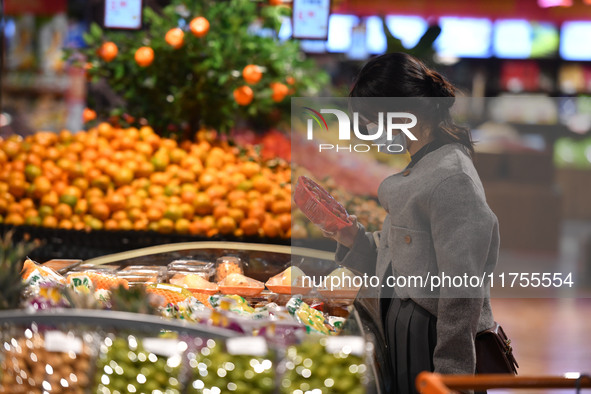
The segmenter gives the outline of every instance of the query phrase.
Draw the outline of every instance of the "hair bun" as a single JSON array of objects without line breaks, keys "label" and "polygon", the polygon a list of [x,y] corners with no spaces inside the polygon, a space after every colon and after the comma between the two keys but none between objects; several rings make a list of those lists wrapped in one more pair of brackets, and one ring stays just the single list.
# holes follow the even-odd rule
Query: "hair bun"
[{"label": "hair bun", "polygon": [[432,70],[428,70],[427,74],[433,93],[433,97],[455,97],[455,89],[448,81],[444,79],[442,75],[437,72]]}]

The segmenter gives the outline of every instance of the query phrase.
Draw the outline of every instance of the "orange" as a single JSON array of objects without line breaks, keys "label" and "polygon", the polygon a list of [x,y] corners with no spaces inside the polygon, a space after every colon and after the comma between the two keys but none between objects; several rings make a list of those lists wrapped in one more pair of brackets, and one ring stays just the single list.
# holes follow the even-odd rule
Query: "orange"
[{"label": "orange", "polygon": [[182,190],[182,187],[181,189],[181,200],[185,203],[189,204],[193,204],[196,198],[197,194],[194,190]]},{"label": "orange", "polygon": [[175,225],[173,221],[167,218],[163,218],[158,221],[158,230],[162,233],[171,233],[174,229]]},{"label": "orange", "polygon": [[55,215],[57,219],[67,219],[71,217],[73,212],[71,206],[67,204],[63,203],[60,203],[55,209]]},{"label": "orange", "polygon": [[143,231],[147,230],[148,226],[148,221],[145,219],[139,219],[134,222],[133,229],[136,231]]},{"label": "orange", "polygon": [[288,89],[289,90],[287,86],[283,84],[278,82],[273,82],[275,83],[271,83],[272,95],[271,97],[273,101],[277,102],[281,102],[285,97],[288,93]]},{"label": "orange", "polygon": [[245,214],[244,210],[237,208],[230,208],[228,211],[228,215],[233,218],[236,222],[236,223],[240,223],[244,220],[245,216]]},{"label": "orange", "polygon": [[135,53],[134,58],[137,64],[141,67],[147,67],[152,64],[152,63],[154,59],[154,52],[152,48],[145,46],[138,48]]},{"label": "orange", "polygon": [[228,216],[223,216],[218,219],[217,224],[218,229],[221,234],[229,234],[233,233],[236,229],[237,225],[235,221],[232,217]]},{"label": "orange", "polygon": [[87,123],[95,119],[96,119],[97,116],[96,111],[93,110],[89,108],[85,108],[83,111],[83,122],[86,123]]},{"label": "orange", "polygon": [[242,164],[241,168],[241,172],[248,178],[250,178],[259,173],[260,173],[261,168],[259,164],[255,162],[249,161]]},{"label": "orange", "polygon": [[118,193],[114,193],[107,197],[107,201],[106,202],[108,206],[111,211],[119,211],[125,208],[126,204],[126,200],[124,196],[121,194],[117,192]]},{"label": "orange", "polygon": [[125,231],[129,231],[133,230],[134,225],[132,221],[130,219],[124,218],[126,219],[121,219],[119,222],[119,227],[120,229]]},{"label": "orange", "polygon": [[219,219],[222,217],[226,216],[229,214],[229,210],[227,205],[225,203],[221,203],[223,204],[220,204],[214,208],[213,213],[214,218]]},{"label": "orange", "polygon": [[281,229],[280,223],[276,220],[272,219],[267,219],[263,224],[262,228],[265,236],[270,238],[274,238],[280,235]]},{"label": "orange", "polygon": [[41,205],[38,212],[41,218],[45,218],[47,216],[52,216],[53,214],[53,208],[49,206],[45,205]]},{"label": "orange", "polygon": [[13,177],[13,178],[9,180],[9,187],[8,189],[9,193],[13,195],[16,199],[23,197],[27,191],[28,185],[24,180],[19,177]]},{"label": "orange", "polygon": [[71,220],[66,219],[62,219],[58,224],[58,228],[71,230],[74,226]]},{"label": "orange", "polygon": [[106,220],[110,215],[110,210],[107,204],[106,204],[102,202],[96,202],[91,205],[90,210],[91,214],[96,218],[100,220]]},{"label": "orange", "polygon": [[17,226],[22,225],[25,223],[25,218],[21,215],[17,213],[11,213],[7,215],[5,219],[5,223],[8,224]]},{"label": "orange", "polygon": [[74,208],[74,213],[80,215],[81,215],[85,214],[88,210],[88,203],[86,199],[82,199],[78,200]]},{"label": "orange", "polygon": [[187,219],[192,219],[194,215],[195,210],[192,204],[186,203],[181,203],[180,207],[182,214],[183,217]]},{"label": "orange", "polygon": [[52,185],[50,181],[47,177],[43,176],[36,177],[33,183],[33,194],[35,198],[41,198],[51,190],[52,186]]},{"label": "orange", "polygon": [[134,177],[134,172],[128,167],[122,167],[118,172],[113,175],[113,179],[116,185],[119,186],[127,185],[131,183],[133,181]]},{"label": "orange", "polygon": [[207,215],[211,213],[213,209],[213,205],[210,198],[206,193],[201,192],[196,195],[193,205],[195,209],[195,213],[202,215]]},{"label": "orange", "polygon": [[242,86],[237,88],[233,91],[233,95],[235,100],[239,105],[244,106],[248,105],[249,104],[253,101],[254,95],[253,91],[252,90],[249,86],[245,85]]},{"label": "orange", "polygon": [[104,61],[109,62],[111,61],[117,56],[118,52],[118,48],[116,44],[112,42],[106,42],[101,45],[101,46],[98,51],[98,54]]},{"label": "orange", "polygon": [[207,188],[206,192],[212,200],[220,199],[224,198],[228,191],[227,187],[226,187],[222,185],[215,185],[215,184]]},{"label": "orange", "polygon": [[253,236],[258,234],[258,231],[260,227],[260,223],[258,219],[254,218],[248,218],[243,220],[240,224],[240,228],[246,236]]},{"label": "orange", "polygon": [[286,232],[291,229],[291,214],[289,213],[283,213],[285,214],[278,215],[277,219],[279,222],[281,229],[285,232]]},{"label": "orange", "polygon": [[114,219],[109,219],[105,221],[104,225],[104,229],[110,231],[118,230],[119,229],[119,225],[117,221]]},{"label": "orange", "polygon": [[207,230],[204,224],[199,220],[194,220],[189,226],[189,233],[192,235],[201,235],[205,234]]},{"label": "orange", "polygon": [[253,185],[254,189],[262,193],[266,193],[270,191],[271,190],[273,186],[271,181],[267,178],[261,175],[254,177],[253,180]]},{"label": "orange", "polygon": [[190,221],[184,218],[180,218],[182,219],[177,220],[175,224],[175,232],[182,234],[185,234],[189,233],[189,230],[191,223]]},{"label": "orange", "polygon": [[210,25],[209,21],[205,18],[200,16],[193,19],[190,23],[190,29],[193,35],[199,38],[204,36],[208,33],[210,26]]},{"label": "orange", "polygon": [[27,181],[31,182],[36,178],[41,175],[42,171],[40,167],[36,165],[30,164],[28,164],[25,168],[25,174]]},{"label": "orange", "polygon": [[50,191],[41,198],[41,205],[47,205],[51,207],[54,207],[58,205],[59,201],[59,197],[57,193],[53,190]]},{"label": "orange", "polygon": [[231,203],[231,207],[234,208],[239,209],[244,212],[247,212],[249,208],[249,202],[244,198],[239,198],[241,199],[232,200]]},{"label": "orange", "polygon": [[163,217],[163,212],[156,208],[149,208],[147,212],[147,219],[152,222],[155,222],[159,220]]},{"label": "orange", "polygon": [[294,85],[295,83],[295,78],[293,76],[289,76],[286,78],[286,82],[290,85]]},{"label": "orange", "polygon": [[261,80],[262,76],[262,72],[259,66],[252,64],[248,64],[243,70],[242,75],[247,84],[255,84],[259,82]]},{"label": "orange", "polygon": [[114,212],[111,216],[111,218],[116,220],[119,221],[120,221],[127,218],[127,215],[125,211],[120,211],[122,210]]},{"label": "orange", "polygon": [[56,228],[58,225],[58,221],[56,217],[52,216],[47,216],[43,218],[42,222],[42,226],[45,227],[52,228]]},{"label": "orange", "polygon": [[179,28],[173,28],[168,31],[165,36],[165,41],[171,46],[175,49],[179,49],[184,43],[184,32]]},{"label": "orange", "polygon": [[282,200],[280,201],[276,201],[272,203],[271,210],[274,214],[282,214],[291,212],[291,204],[290,200]]},{"label": "orange", "polygon": [[202,191],[212,186],[217,182],[217,178],[215,174],[216,173],[208,172],[204,172],[199,178],[199,183],[201,187]]},{"label": "orange", "polygon": [[145,217],[145,215],[141,209],[136,207],[131,209],[130,209],[127,214],[127,215],[129,218],[130,219],[136,221]]},{"label": "orange", "polygon": [[139,163],[138,167],[135,171],[135,174],[140,178],[148,177],[153,173],[155,169],[153,164],[149,162],[144,161],[140,163]]},{"label": "orange", "polygon": [[263,222],[265,218],[265,211],[263,208],[259,207],[251,207],[248,212],[248,218],[253,218],[259,221],[259,222]]},{"label": "orange", "polygon": [[173,221],[175,221],[179,219],[183,216],[183,213],[180,206],[178,205],[169,205],[165,211],[164,216],[164,217],[169,219]]}]

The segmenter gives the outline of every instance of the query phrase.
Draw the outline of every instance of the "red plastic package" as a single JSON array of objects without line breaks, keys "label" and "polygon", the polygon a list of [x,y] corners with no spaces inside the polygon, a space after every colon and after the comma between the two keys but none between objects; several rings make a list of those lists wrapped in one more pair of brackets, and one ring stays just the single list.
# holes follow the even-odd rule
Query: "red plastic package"
[{"label": "red plastic package", "polygon": [[343,206],[330,195],[325,189],[309,178],[305,176],[300,176],[295,189],[294,198],[294,202],[307,218],[326,232],[335,232],[353,224],[349,219],[349,215]]}]

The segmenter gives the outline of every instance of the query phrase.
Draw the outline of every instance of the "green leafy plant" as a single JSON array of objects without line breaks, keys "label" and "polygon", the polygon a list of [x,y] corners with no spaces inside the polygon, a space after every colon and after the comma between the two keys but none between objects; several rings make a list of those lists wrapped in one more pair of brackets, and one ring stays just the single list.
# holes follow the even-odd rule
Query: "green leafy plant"
[{"label": "green leafy plant", "polygon": [[[193,132],[203,127],[210,127],[223,132],[232,129],[240,119],[246,120],[258,127],[269,127],[289,113],[289,95],[316,94],[328,80],[328,75],[318,69],[313,61],[304,57],[297,41],[281,41],[276,37],[283,18],[290,14],[291,8],[284,6],[260,5],[249,0],[174,0],[159,13],[146,7],[143,14],[145,28],[137,32],[104,30],[94,23],[85,37],[88,48],[82,52],[86,55],[88,72],[93,84],[105,79],[114,92],[125,100],[124,108],[107,108],[115,115],[129,114],[136,119],[143,118],[156,129],[162,132],[178,131]],[[143,46],[153,49],[153,61],[146,67],[139,66],[134,57],[137,49]],[[191,32],[191,21],[198,16],[209,20],[209,31],[200,38]],[[244,67],[250,64],[258,66],[263,76],[257,83],[247,83],[242,74]],[[249,104],[239,106],[234,96],[234,90],[246,85],[251,89],[253,98]],[[118,49],[116,56],[110,62],[101,56],[100,47],[104,42],[114,42]],[[168,31],[178,27],[183,31],[182,44],[175,49],[165,38]],[[280,88],[288,95],[274,95],[273,84]],[[93,98],[89,96],[89,106],[93,106]]]},{"label": "green leafy plant", "polygon": [[32,242],[13,242],[13,232],[7,232],[0,240],[0,310],[11,309],[17,309],[20,305],[22,293],[24,288],[24,284],[21,277],[24,261],[27,255],[38,246],[38,243]]}]

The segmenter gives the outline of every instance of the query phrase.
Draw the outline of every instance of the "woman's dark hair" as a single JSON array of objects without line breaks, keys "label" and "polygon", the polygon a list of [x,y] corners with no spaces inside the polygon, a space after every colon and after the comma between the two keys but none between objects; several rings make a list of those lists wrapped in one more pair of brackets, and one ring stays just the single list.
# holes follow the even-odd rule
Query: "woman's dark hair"
[{"label": "woman's dark hair", "polygon": [[427,119],[431,122],[434,138],[445,143],[457,142],[465,146],[469,150],[470,154],[474,153],[473,144],[469,130],[454,123],[451,117],[450,108],[455,100],[455,88],[439,73],[428,68],[424,63],[412,56],[404,53],[389,53],[370,60],[362,69],[358,75],[350,93],[350,97],[406,97],[425,98],[418,113],[419,121]]}]

